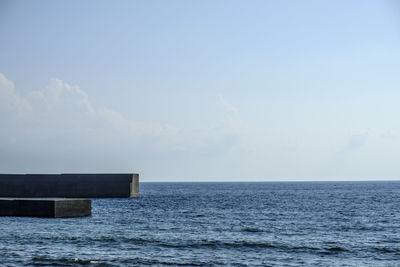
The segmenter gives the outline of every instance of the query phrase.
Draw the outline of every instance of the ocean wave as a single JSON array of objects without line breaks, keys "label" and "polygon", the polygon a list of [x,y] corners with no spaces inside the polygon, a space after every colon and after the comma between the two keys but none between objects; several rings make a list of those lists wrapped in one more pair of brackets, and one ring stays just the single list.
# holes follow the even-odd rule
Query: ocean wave
[{"label": "ocean wave", "polygon": [[181,242],[171,243],[173,242],[165,243],[160,243],[160,246],[164,247],[181,248],[208,248],[231,249],[252,248],[275,249],[285,251],[299,251],[301,250],[306,251],[319,250],[323,250],[323,248],[319,248],[310,246],[293,246],[285,244],[278,243],[272,242],[254,242],[245,240],[228,242],[226,241],[213,240],[211,241],[187,242]]},{"label": "ocean wave", "polygon": [[244,227],[246,228],[242,228],[241,231],[246,232],[254,232],[252,233],[260,232],[264,232],[262,229],[253,227]]},{"label": "ocean wave", "polygon": [[99,260],[83,259],[75,258],[77,257],[71,258],[64,257],[56,258],[51,258],[47,256],[33,256],[31,260],[33,265],[38,266],[67,266],[86,265],[105,266],[109,266],[111,265],[106,265],[100,261]]}]

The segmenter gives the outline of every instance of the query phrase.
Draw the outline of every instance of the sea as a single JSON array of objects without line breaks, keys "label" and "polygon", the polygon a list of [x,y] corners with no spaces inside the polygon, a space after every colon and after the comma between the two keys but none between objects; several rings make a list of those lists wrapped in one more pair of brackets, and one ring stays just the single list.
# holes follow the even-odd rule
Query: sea
[{"label": "sea", "polygon": [[0,266],[222,266],[400,266],[400,182],[385,181],[381,182],[308,182],[172,183],[140,183],[140,198],[120,199],[92,199],[92,217],[57,219],[17,217],[0,217]]}]

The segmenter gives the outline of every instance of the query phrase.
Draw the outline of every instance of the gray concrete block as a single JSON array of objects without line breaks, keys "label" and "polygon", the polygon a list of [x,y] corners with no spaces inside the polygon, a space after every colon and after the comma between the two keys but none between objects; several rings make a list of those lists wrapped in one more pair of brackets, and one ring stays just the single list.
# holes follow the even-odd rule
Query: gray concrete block
[{"label": "gray concrete block", "polygon": [[139,174],[0,174],[0,197],[53,197],[76,198],[120,198],[137,197],[139,194]]},{"label": "gray concrete block", "polygon": [[138,197],[139,195],[139,175],[137,174],[133,174],[132,180],[131,183],[131,193],[130,197]]},{"label": "gray concrete block", "polygon": [[0,198],[0,216],[12,216],[35,217],[61,218],[68,217],[75,217],[90,216],[92,207],[90,199],[54,199],[32,198]]}]

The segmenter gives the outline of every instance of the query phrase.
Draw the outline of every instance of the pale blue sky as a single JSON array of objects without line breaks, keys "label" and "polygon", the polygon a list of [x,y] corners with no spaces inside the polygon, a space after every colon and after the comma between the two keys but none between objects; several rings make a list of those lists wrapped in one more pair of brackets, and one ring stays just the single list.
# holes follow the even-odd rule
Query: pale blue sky
[{"label": "pale blue sky", "polygon": [[396,1],[3,1],[0,5],[0,172],[140,172],[143,180],[186,180],[190,181],[211,180],[331,180],[400,179],[398,164],[400,157],[400,6]]}]

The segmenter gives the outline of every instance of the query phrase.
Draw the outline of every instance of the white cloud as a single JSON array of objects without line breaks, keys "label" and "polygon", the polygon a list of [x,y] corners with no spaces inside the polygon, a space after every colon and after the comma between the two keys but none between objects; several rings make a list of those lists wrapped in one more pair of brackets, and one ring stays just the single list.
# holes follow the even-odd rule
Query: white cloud
[{"label": "white cloud", "polygon": [[361,148],[361,147],[365,145],[367,137],[367,134],[359,134],[357,135],[353,135],[348,138],[347,149],[350,150],[357,150]]},{"label": "white cloud", "polygon": [[[381,124],[383,116],[374,114],[378,121],[361,123],[362,115],[357,121],[347,115],[353,112],[335,114],[330,120],[310,109],[309,114],[301,104],[296,106],[283,102],[273,105],[255,104],[251,102],[251,106],[241,103],[240,110],[228,100],[232,95],[219,94],[196,102],[197,106],[181,117],[189,118],[179,125],[179,120],[169,124],[168,116],[163,116],[163,122],[143,120],[133,114],[128,115],[111,108],[97,105],[80,86],[68,84],[59,79],[52,79],[45,88],[22,94],[12,82],[0,73],[0,172],[140,172],[145,178],[174,179],[244,180],[249,179],[271,180],[288,179],[316,179],[379,178],[396,177],[400,143],[398,127],[393,123]],[[173,113],[172,120],[182,113]],[[186,101],[183,96],[176,103]],[[156,108],[155,113],[164,111]],[[379,126],[369,129],[369,125]]]},{"label": "white cloud", "polygon": [[239,113],[236,107],[226,100],[222,94],[218,94],[218,98],[221,105],[224,111],[224,120],[226,125],[232,129],[236,131],[237,131],[242,127],[242,123],[239,119]]},{"label": "white cloud", "polygon": [[29,103],[26,99],[21,98],[20,96],[15,93],[15,86],[13,82],[9,80],[1,73],[0,74],[0,111],[16,112],[18,113],[31,110]]},{"label": "white cloud", "polygon": [[[141,162],[150,167],[152,162],[163,158],[169,160],[173,158],[180,160],[189,156],[194,159],[205,155],[215,157],[224,153],[236,144],[237,137],[233,137],[233,131],[230,125],[234,123],[228,116],[228,123],[221,123],[217,121],[213,124],[222,124],[217,131],[212,125],[204,125],[196,128],[178,127],[170,124],[137,120],[128,118],[118,111],[105,107],[99,107],[90,102],[89,97],[79,86],[68,84],[59,79],[51,79],[50,83],[44,89],[31,91],[23,96],[18,94],[12,81],[8,80],[4,75],[0,73],[0,121],[2,128],[0,135],[0,168],[4,171],[16,171],[20,172],[41,171],[130,171]],[[221,102],[230,113],[232,108],[226,102]]]}]

